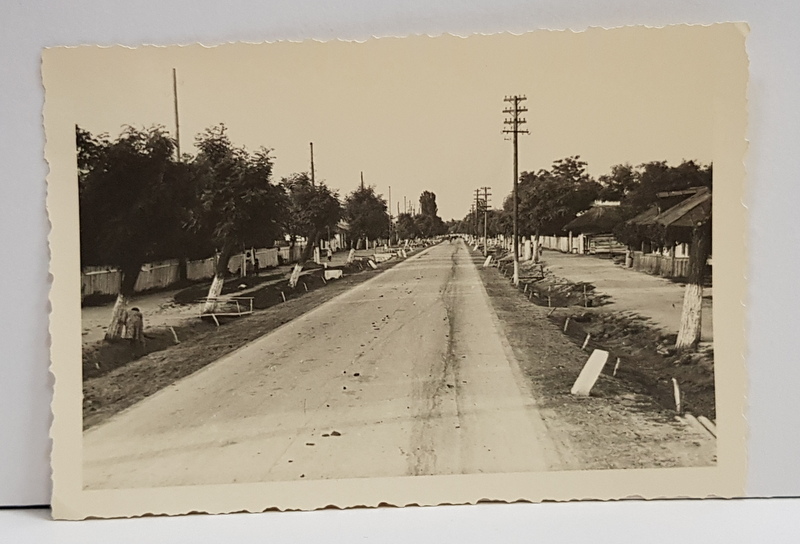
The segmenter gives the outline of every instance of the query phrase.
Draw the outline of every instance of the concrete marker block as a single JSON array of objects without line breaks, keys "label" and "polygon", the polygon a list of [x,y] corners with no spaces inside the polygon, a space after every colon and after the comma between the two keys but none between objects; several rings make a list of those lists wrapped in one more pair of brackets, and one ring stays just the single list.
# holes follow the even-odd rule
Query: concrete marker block
[{"label": "concrete marker block", "polygon": [[595,349],[590,356],[580,373],[571,390],[571,395],[582,396],[589,396],[591,390],[595,384],[607,361],[609,356],[608,352],[603,350]]}]

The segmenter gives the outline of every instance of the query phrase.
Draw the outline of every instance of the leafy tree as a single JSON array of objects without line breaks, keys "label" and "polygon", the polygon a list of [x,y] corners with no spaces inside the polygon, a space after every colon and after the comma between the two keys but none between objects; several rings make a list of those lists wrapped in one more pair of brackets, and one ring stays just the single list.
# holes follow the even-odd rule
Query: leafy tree
[{"label": "leafy tree", "polygon": [[284,222],[285,230],[291,237],[293,243],[296,236],[307,238],[307,243],[301,259],[301,264],[309,258],[320,237],[328,228],[335,228],[344,213],[338,198],[338,194],[322,183],[316,186],[312,184],[308,174],[304,173],[294,174],[282,179],[281,184],[287,194],[289,206]]},{"label": "leafy tree", "polygon": [[[220,295],[230,258],[235,252],[254,245],[271,245],[280,234],[287,205],[286,196],[282,188],[272,183],[273,159],[268,149],[262,147],[253,154],[244,148],[234,146],[229,139],[224,124],[207,129],[195,139],[199,152],[195,160],[200,178],[199,206],[195,211],[192,224],[195,228],[207,232],[219,253],[215,273],[208,296],[214,298]],[[213,308],[213,303],[208,303],[206,310]]]},{"label": "leafy tree", "polygon": [[612,166],[611,173],[600,176],[598,180],[602,187],[599,192],[598,198],[605,201],[620,201],[638,187],[638,178],[637,173],[633,167],[629,164]]},{"label": "leafy tree", "polygon": [[432,192],[428,191],[424,191],[420,196],[419,200],[420,204],[420,214],[414,217],[417,229],[419,233],[422,237],[429,238],[443,234],[447,231],[443,220],[437,215],[438,209],[436,202],[436,195]]},{"label": "leafy tree", "polygon": [[399,239],[415,239],[419,237],[420,233],[417,224],[414,219],[414,217],[409,213],[402,213],[398,216],[397,223],[397,235]]},{"label": "leafy tree", "polygon": [[432,192],[426,190],[421,194],[419,199],[420,205],[420,211],[421,215],[433,217],[437,216],[438,208],[436,201],[436,195]]},{"label": "leafy tree", "polygon": [[351,240],[367,240],[387,236],[390,222],[386,200],[375,192],[374,187],[362,185],[347,196],[345,203],[345,216],[349,225]]},{"label": "leafy tree", "polygon": [[[518,185],[518,234],[522,236],[534,236],[534,258],[537,263],[539,254],[538,249],[540,235],[557,233],[581,211],[588,209],[597,198],[601,187],[586,171],[586,163],[577,156],[556,160],[550,170],[541,170],[537,173],[523,172]],[[509,196],[504,203],[504,211],[509,215],[513,214],[513,196]]]},{"label": "leafy tree", "polygon": [[76,126],[76,140],[79,175],[79,202],[81,253],[81,265],[111,265],[119,268],[122,276],[120,289],[105,338],[111,340],[121,336],[127,304],[133,293],[142,265],[146,262],[168,257],[185,217],[186,210],[181,204],[190,190],[191,178],[186,167],[173,160],[175,145],[163,127],[157,126],[142,130],[127,126],[116,140],[110,142],[104,136],[96,137]]}]

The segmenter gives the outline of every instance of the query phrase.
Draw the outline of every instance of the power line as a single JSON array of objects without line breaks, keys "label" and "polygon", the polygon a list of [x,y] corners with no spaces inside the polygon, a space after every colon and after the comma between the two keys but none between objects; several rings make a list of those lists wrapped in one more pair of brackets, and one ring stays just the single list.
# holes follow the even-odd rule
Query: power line
[{"label": "power line", "polygon": [[503,112],[511,117],[504,119],[504,124],[510,127],[503,129],[503,133],[508,134],[512,134],[513,148],[514,153],[513,162],[513,256],[514,267],[513,283],[518,286],[519,280],[519,251],[518,214],[518,134],[529,134],[528,130],[519,128],[521,125],[526,123],[526,119],[520,117],[520,114],[529,110],[519,104],[527,99],[524,95],[505,96],[504,101],[513,105],[504,109]]}]

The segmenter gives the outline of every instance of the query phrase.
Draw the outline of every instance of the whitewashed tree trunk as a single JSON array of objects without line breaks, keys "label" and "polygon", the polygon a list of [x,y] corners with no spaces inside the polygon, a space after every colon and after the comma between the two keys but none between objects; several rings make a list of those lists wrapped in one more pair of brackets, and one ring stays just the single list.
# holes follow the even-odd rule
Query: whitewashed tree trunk
[{"label": "whitewashed tree trunk", "polygon": [[682,309],[680,327],[676,343],[676,351],[682,352],[696,348],[701,338],[701,321],[703,286],[705,269],[711,245],[711,223],[709,218],[706,223],[697,226],[693,229],[689,260],[689,271]]},{"label": "whitewashed tree trunk", "polygon": [[224,283],[224,276],[216,273],[212,281],[208,294],[208,299],[207,299],[203,309],[203,313],[210,313],[214,311],[216,307],[216,303],[213,299],[217,298],[221,295]]},{"label": "whitewashed tree trunk", "polygon": [[112,316],[104,338],[108,340],[118,339],[122,337],[125,324],[125,320],[127,313],[127,305],[129,301],[129,298],[121,293],[117,297],[112,312]]},{"label": "whitewashed tree trunk", "polygon": [[537,232],[533,238],[532,249],[532,256],[534,264],[538,264],[540,260],[540,236]]},{"label": "whitewashed tree trunk", "polygon": [[215,268],[215,274],[208,292],[207,299],[203,309],[203,313],[208,313],[213,312],[216,307],[216,302],[208,299],[213,299],[218,298],[221,294],[223,289],[225,277],[228,271],[228,267],[232,253],[232,248],[225,246],[218,256]]},{"label": "whitewashed tree trunk", "polygon": [[294,268],[291,274],[289,281],[289,285],[291,288],[295,288],[299,280],[300,274],[303,267],[303,263],[297,263]]},{"label": "whitewashed tree trunk", "polygon": [[676,349],[680,352],[688,349],[692,349],[699,343],[701,336],[701,313],[703,289],[702,285],[688,283],[685,289],[679,333],[677,338]]},{"label": "whitewashed tree trunk", "polygon": [[126,309],[129,302],[135,291],[135,287],[141,268],[141,264],[131,264],[129,263],[121,267],[121,272],[122,276],[120,284],[120,289],[112,313],[112,317],[105,335],[105,340],[114,340],[122,337],[123,332],[127,315]]}]

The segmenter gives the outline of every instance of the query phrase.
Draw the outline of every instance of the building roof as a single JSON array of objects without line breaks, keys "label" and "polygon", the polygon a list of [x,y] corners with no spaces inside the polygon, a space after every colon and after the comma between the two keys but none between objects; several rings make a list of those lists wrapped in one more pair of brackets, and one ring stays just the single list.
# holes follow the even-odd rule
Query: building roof
[{"label": "building roof", "polygon": [[[686,227],[690,228],[709,219],[711,212],[712,194],[709,188],[701,187],[683,193],[692,195],[660,213],[657,206],[652,207],[628,221],[628,224],[639,225],[650,225],[657,224],[667,227]],[[676,192],[661,193],[658,195],[675,196]]]},{"label": "building roof", "polygon": [[565,225],[563,230],[568,231],[591,234],[611,232],[616,225],[621,222],[622,218],[619,208],[614,206],[604,205],[598,205],[592,207]]},{"label": "building roof", "polygon": [[659,210],[657,206],[653,205],[645,211],[627,221],[628,224],[637,225],[644,225],[653,224],[653,220],[659,215]]},{"label": "building roof", "polygon": [[702,188],[693,195],[661,213],[653,221],[666,227],[693,227],[700,223],[707,221],[711,214],[711,208],[712,196],[711,191],[707,188]]}]

